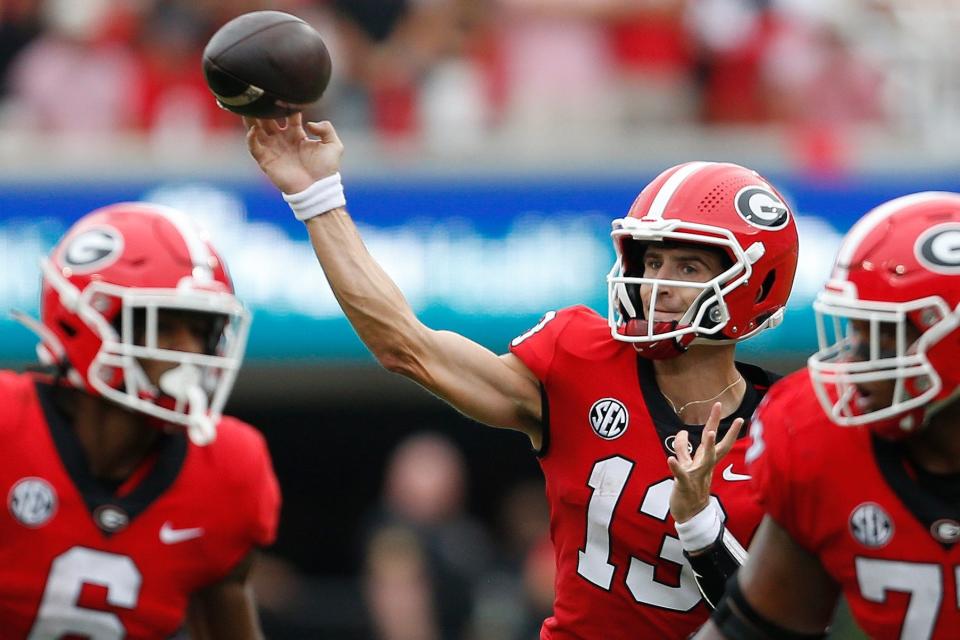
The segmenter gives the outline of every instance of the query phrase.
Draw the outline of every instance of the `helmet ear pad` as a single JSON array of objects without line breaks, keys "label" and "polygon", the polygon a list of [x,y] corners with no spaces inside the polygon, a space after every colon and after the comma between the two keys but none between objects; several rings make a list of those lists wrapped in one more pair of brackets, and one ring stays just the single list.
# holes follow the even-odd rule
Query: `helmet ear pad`
[{"label": "helmet ear pad", "polygon": [[[934,398],[934,402],[946,399],[955,394],[960,387],[960,369],[957,365],[960,360],[960,306],[950,314],[929,327],[917,327],[922,323],[919,319],[920,313],[916,313],[908,320],[908,324],[921,331],[930,331],[932,335],[922,336],[912,344],[911,349],[922,349],[932,368],[940,378],[941,390]],[[931,380],[927,377],[911,378],[905,382],[908,393],[916,397],[930,388]]]},{"label": "helmet ear pad", "polygon": [[[97,393],[87,377],[91,374],[91,366],[100,350],[105,338],[101,333],[101,329],[76,311],[64,298],[59,289],[47,278],[44,283],[41,298],[41,315],[43,322],[64,348],[63,359],[63,366],[77,373],[69,379],[81,382],[80,386],[88,393]],[[114,325],[118,320],[122,304],[119,298],[98,293],[95,300],[95,309],[101,315],[108,325]],[[100,367],[97,373],[98,379],[108,386],[117,389],[123,385],[123,370],[113,367]]]}]

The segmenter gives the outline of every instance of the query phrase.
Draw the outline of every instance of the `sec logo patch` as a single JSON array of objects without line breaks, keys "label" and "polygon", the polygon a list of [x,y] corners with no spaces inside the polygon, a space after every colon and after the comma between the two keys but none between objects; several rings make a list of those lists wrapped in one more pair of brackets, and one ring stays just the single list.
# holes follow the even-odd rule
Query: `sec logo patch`
[{"label": "sec logo patch", "polygon": [[45,479],[34,477],[28,477],[20,479],[11,489],[8,496],[8,508],[13,517],[26,527],[35,528],[42,526],[52,518],[56,511],[58,502],[56,494],[52,486]]},{"label": "sec logo patch", "polygon": [[851,514],[849,524],[851,535],[859,542],[868,548],[879,548],[885,546],[893,536],[894,528],[891,518],[880,505],[873,503],[862,503]]},{"label": "sec logo patch", "polygon": [[612,440],[624,435],[629,423],[629,414],[623,403],[614,398],[604,398],[594,402],[589,411],[589,423],[595,434],[606,440]]}]

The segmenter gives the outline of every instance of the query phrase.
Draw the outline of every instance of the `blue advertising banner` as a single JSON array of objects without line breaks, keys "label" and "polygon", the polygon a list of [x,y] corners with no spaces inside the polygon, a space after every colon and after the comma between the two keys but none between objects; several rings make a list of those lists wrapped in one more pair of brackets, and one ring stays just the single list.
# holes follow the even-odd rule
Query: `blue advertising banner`
[{"label": "blue advertising banner", "polygon": [[[456,330],[502,353],[509,340],[534,324],[545,311],[580,302],[606,313],[606,276],[614,257],[609,237],[610,221],[626,213],[638,189],[653,176],[612,178],[493,180],[420,179],[415,181],[358,180],[347,185],[347,199],[369,249],[399,285],[422,320],[430,326]],[[254,318],[248,349],[248,362],[362,360],[370,357],[341,314],[312,253],[306,234],[275,190],[261,180],[250,183],[199,180],[187,182],[0,185],[0,362],[25,362],[33,359],[34,336],[6,316],[15,307],[36,316],[39,287],[38,260],[75,219],[96,207],[123,200],[153,201],[180,208],[195,217],[227,260],[239,294],[253,310]],[[827,185],[774,176],[796,212],[801,235],[800,269],[784,326],[744,344],[745,351],[790,355],[809,352],[816,345],[810,302],[825,278],[843,233],[868,209],[892,197],[927,189],[960,190],[960,179],[941,178],[919,183],[916,179],[874,178]]]}]

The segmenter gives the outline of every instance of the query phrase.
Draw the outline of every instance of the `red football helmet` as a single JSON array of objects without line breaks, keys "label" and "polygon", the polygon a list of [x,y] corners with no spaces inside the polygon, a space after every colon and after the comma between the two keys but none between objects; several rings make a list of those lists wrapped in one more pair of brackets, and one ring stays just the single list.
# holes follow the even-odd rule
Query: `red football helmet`
[{"label": "red football helmet", "polygon": [[[792,286],[798,258],[798,235],[793,215],[780,194],[759,174],[741,166],[727,163],[691,162],[666,169],[639,194],[626,218],[614,220],[612,234],[617,259],[608,276],[608,320],[613,338],[632,343],[641,355],[654,359],[674,357],[685,352],[691,343],[722,344],[746,339],[780,323]],[[644,277],[643,253],[649,243],[676,243],[718,249],[726,256],[729,267],[706,283]],[[679,321],[651,322],[660,287],[699,289],[699,295]],[[644,308],[640,294],[640,287],[652,287],[649,308]]]},{"label": "red football helmet", "polygon": [[[143,203],[121,203],[98,209],[76,222],[42,263],[41,323],[25,322],[42,338],[37,350],[42,362],[64,366],[69,385],[149,415],[164,423],[182,425],[196,444],[206,444],[214,439],[216,426],[242,360],[250,317],[235,295],[224,262],[184,213],[169,208]],[[213,331],[204,354],[157,348],[158,316],[165,310],[211,314]],[[150,382],[138,360],[149,359],[178,364],[161,375],[157,386]]]},{"label": "red football helmet", "polygon": [[[842,425],[865,424],[887,438],[900,438],[918,428],[939,403],[954,397],[960,387],[960,193],[926,192],[902,197],[878,206],[853,226],[841,246],[831,278],[815,301],[820,349],[807,362],[818,397],[832,421]],[[894,383],[891,403],[879,407],[866,388],[879,382]]]}]

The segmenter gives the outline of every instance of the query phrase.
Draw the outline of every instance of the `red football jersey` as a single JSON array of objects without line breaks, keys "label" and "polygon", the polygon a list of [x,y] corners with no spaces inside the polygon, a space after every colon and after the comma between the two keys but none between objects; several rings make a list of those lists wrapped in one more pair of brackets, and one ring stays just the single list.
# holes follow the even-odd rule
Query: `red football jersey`
[{"label": "red football jersey", "polygon": [[765,509],[800,545],[819,558],[826,570],[842,587],[851,610],[861,628],[874,639],[960,638],[960,603],[957,585],[960,575],[960,510],[921,488],[913,478],[897,444],[879,439],[864,427],[838,427],[826,417],[816,397],[806,370],[791,375],[772,388],[752,424],[753,443],[747,454],[753,484]]},{"label": "red football jersey", "polygon": [[274,540],[280,502],[279,489],[262,436],[250,426],[229,417],[220,421],[217,439],[207,447],[195,447],[181,433],[165,437],[156,454],[141,467],[142,479],[129,490],[106,486],[89,473],[79,441],[53,401],[53,388],[31,375],[0,371],[0,489],[8,502],[0,520],[0,638],[168,638],[182,626],[190,594],[225,577],[254,546],[268,545]]},{"label": "red football jersey", "polygon": [[[676,433],[687,428],[696,448],[702,427],[686,427],[669,407],[656,385],[652,362],[639,357],[632,345],[614,340],[606,321],[587,307],[575,307],[547,314],[540,323],[511,343],[511,349],[542,382],[544,398],[544,438],[539,460],[545,476],[557,570],[554,615],[545,621],[540,634],[543,640],[590,639],[685,638],[704,622],[710,613],[700,594],[691,568],[685,559],[668,510],[673,479],[666,462]],[[742,438],[716,469],[713,490],[727,516],[728,528],[745,547],[758,524],[762,513],[747,485],[743,457],[747,438]],[[748,365],[737,365],[749,383],[740,409],[721,423],[721,432],[737,417],[749,418],[770,381],[767,373]]]}]

